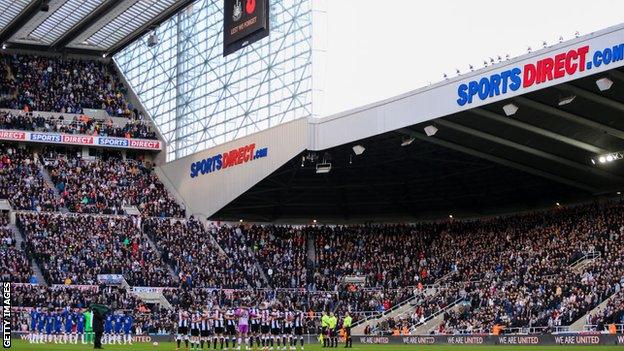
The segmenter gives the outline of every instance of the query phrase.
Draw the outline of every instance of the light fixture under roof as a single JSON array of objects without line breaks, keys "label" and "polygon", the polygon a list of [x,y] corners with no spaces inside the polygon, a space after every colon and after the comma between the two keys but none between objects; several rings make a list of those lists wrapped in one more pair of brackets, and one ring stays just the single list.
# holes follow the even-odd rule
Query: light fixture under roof
[{"label": "light fixture under roof", "polygon": [[353,146],[352,149],[356,156],[357,155],[362,155],[364,153],[365,149],[363,146],[358,144],[358,145]]},{"label": "light fixture under roof", "polygon": [[604,77],[597,80],[596,79],[596,84],[600,91],[604,91],[608,90],[612,87],[613,83],[613,81],[608,78]]},{"label": "light fixture under roof", "polygon": [[590,160],[593,165],[610,163],[624,158],[624,151],[619,151],[621,152],[614,152],[597,156],[591,159]]},{"label": "light fixture under roof", "polygon": [[437,129],[434,125],[429,125],[425,127],[424,130],[427,136],[430,137],[434,136],[438,131],[438,127]]},{"label": "light fixture under roof", "polygon": [[511,116],[515,114],[518,110],[518,106],[512,103],[510,103],[503,106],[503,110],[506,116]]},{"label": "light fixture under roof", "polygon": [[412,137],[405,137],[402,139],[401,146],[407,146],[411,144],[412,144],[415,139]]},{"label": "light fixture under roof", "polygon": [[568,95],[570,96],[561,97],[558,103],[558,106],[563,106],[571,103],[576,97],[576,95]]},{"label": "light fixture under roof", "polygon": [[330,172],[332,167],[331,163],[320,163],[316,165],[316,173],[319,174],[326,174]]}]

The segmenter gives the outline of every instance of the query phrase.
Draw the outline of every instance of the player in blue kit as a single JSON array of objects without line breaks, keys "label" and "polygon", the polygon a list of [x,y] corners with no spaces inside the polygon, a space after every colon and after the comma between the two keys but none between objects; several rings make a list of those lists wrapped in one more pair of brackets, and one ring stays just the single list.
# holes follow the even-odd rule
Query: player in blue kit
[{"label": "player in blue kit", "polygon": [[114,339],[113,343],[117,342],[115,343],[121,344],[122,335],[123,329],[123,322],[124,318],[123,314],[116,314],[114,317]]},{"label": "player in blue kit", "polygon": [[85,339],[85,317],[83,313],[79,310],[76,313],[76,334],[77,332],[76,338],[74,343],[78,343],[77,342],[79,336],[81,338],[81,342],[82,344],[86,344]]},{"label": "player in blue kit", "polygon": [[124,317],[123,321],[124,337],[124,344],[128,344],[132,345],[132,337],[133,317],[129,314]]},{"label": "player in blue kit", "polygon": [[50,311],[49,310],[45,317],[45,334],[46,334],[44,343],[45,342],[51,342],[53,337],[55,315]]},{"label": "player in blue kit", "polygon": [[38,314],[37,329],[36,339],[36,343],[41,343],[45,342],[44,338],[45,320],[45,313],[46,312],[42,311]]},{"label": "player in blue kit", "polygon": [[62,314],[64,321],[63,343],[66,343],[71,342],[72,333],[73,321],[73,315],[69,308],[65,308],[67,309],[64,309]]},{"label": "player in blue kit", "polygon": [[54,342],[57,343],[61,342],[62,331],[63,323],[63,317],[62,313],[59,311],[55,314],[54,325]]},{"label": "player in blue kit", "polygon": [[36,339],[36,330],[38,322],[39,316],[39,311],[36,310],[38,309],[33,308],[30,312],[30,332],[28,337],[29,343],[34,343]]},{"label": "player in blue kit", "polygon": [[110,313],[106,315],[104,325],[104,334],[102,340],[102,344],[113,343],[113,317]]}]

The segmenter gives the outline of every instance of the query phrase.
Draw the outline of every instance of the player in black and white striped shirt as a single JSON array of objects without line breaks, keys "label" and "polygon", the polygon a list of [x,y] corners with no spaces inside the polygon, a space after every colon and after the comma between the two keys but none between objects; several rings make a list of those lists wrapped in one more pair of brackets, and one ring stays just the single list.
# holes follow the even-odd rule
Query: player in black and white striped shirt
[{"label": "player in black and white striped shirt", "polygon": [[213,319],[214,331],[215,335],[213,339],[213,347],[216,351],[217,347],[217,340],[221,341],[220,342],[220,348],[223,349],[224,345],[224,335],[225,321],[224,316],[222,312],[218,306],[214,306],[212,318]]},{"label": "player in black and white striped shirt", "polygon": [[200,333],[201,313],[198,309],[192,314],[191,319],[191,350],[198,349],[199,349]]},{"label": "player in black and white striped shirt", "polygon": [[261,321],[260,310],[255,306],[249,310],[250,318],[250,332],[251,340],[250,345],[254,346],[253,345],[254,339],[256,342],[259,349],[261,345],[260,336],[260,329]]},{"label": "player in black and white striped shirt", "polygon": [[232,345],[232,349],[236,349],[237,326],[237,319],[235,315],[235,312],[233,308],[228,308],[225,314],[226,332],[225,340],[226,344],[226,349],[229,348],[229,343],[231,339]]},{"label": "player in black and white striped shirt", "polygon": [[294,313],[290,309],[286,309],[283,313],[284,318],[283,323],[283,332],[282,336],[283,346],[282,350],[286,350],[287,345],[289,345],[291,351],[293,348],[293,335],[294,317]]},{"label": "player in black and white striped shirt", "polygon": [[267,306],[264,304],[260,310],[260,317],[262,340],[262,344],[263,350],[267,350],[270,343],[271,337],[271,313]]},{"label": "player in black and white striped shirt", "polygon": [[177,325],[178,325],[176,338],[177,346],[176,350],[180,350],[181,341],[184,340],[186,349],[188,349],[189,345],[189,338],[188,334],[190,321],[188,312],[179,309],[178,314],[178,318]]},{"label": "player in black and white striped shirt", "polygon": [[304,350],[304,338],[303,336],[305,320],[305,314],[302,310],[297,310],[296,312],[295,310],[294,329],[294,341],[293,346],[295,346],[294,349],[296,349],[296,340],[298,336],[300,342],[301,350]]},{"label": "player in black and white striped shirt", "polygon": [[280,311],[276,308],[272,308],[271,313],[271,338],[270,343],[271,345],[270,350],[273,350],[274,344],[276,342],[276,346],[279,350],[281,342],[280,337],[282,333],[282,319],[283,317]]},{"label": "player in black and white striped shirt", "polygon": [[201,349],[203,350],[206,340],[209,348],[210,348],[210,340],[212,332],[212,326],[213,322],[209,310],[205,309],[201,314],[200,329],[200,337]]}]

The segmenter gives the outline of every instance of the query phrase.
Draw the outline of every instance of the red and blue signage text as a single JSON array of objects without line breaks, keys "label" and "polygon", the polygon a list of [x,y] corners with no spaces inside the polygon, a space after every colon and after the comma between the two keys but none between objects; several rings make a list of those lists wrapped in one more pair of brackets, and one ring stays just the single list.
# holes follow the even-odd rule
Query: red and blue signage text
[{"label": "red and blue signage text", "polygon": [[194,178],[201,174],[201,175],[210,173],[242,164],[254,160],[268,156],[268,148],[256,149],[256,144],[250,144],[245,146],[235,149],[192,163],[190,169],[190,177]]},{"label": "red and blue signage text", "polygon": [[487,99],[506,94],[511,91],[527,88],[581,72],[588,71],[595,67],[605,66],[624,59],[624,44],[620,44],[602,50],[598,50],[590,54],[590,46],[584,46],[541,59],[533,63],[528,63],[521,67],[516,67],[468,82],[460,84],[457,92],[459,97],[456,101],[459,106],[470,104],[476,99],[483,101]]}]

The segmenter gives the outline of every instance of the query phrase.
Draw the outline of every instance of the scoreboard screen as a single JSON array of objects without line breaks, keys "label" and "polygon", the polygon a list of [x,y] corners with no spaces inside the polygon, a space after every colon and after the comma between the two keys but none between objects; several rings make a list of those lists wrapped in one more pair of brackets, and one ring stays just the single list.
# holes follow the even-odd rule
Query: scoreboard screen
[{"label": "scoreboard screen", "polygon": [[223,50],[223,55],[226,56],[269,35],[269,0],[224,0],[224,27]]}]

